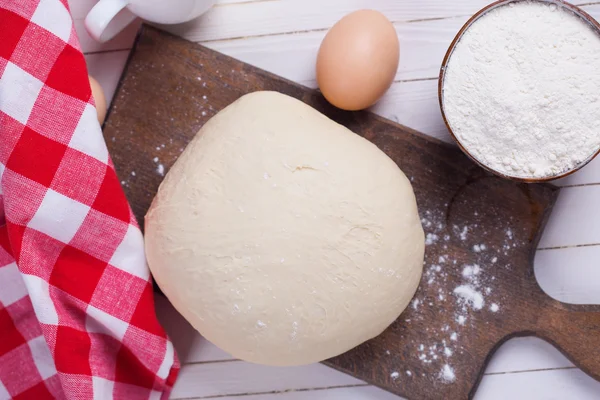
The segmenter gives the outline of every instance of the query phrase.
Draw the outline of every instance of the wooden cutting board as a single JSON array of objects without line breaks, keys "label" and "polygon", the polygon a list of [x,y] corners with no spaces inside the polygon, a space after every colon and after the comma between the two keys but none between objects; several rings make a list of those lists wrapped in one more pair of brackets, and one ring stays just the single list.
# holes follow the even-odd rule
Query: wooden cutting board
[{"label": "wooden cutting board", "polygon": [[193,136],[210,117],[245,93],[260,90],[275,90],[296,97],[373,142],[396,162],[412,181],[427,238],[426,256],[422,281],[412,303],[396,322],[380,336],[325,363],[411,400],[467,399],[472,397],[491,356],[504,341],[516,336],[537,336],[552,343],[579,367],[596,379],[600,379],[600,307],[567,305],[551,299],[539,287],[534,276],[532,261],[538,240],[558,194],[558,189],[549,185],[526,185],[503,180],[484,172],[454,147],[367,112],[344,112],[330,106],[319,93],[213,51],[146,26],[142,28],[114,99],[103,131],[117,171],[140,224],[163,177]]}]

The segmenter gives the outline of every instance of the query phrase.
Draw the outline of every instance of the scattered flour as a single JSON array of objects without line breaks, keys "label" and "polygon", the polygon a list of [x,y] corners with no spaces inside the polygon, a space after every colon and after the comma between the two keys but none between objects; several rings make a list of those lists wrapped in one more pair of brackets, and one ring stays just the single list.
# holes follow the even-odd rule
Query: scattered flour
[{"label": "scattered flour", "polygon": [[481,310],[483,307],[485,302],[482,294],[469,285],[462,285],[455,288],[453,292],[458,296],[468,303],[476,310]]},{"label": "scattered flour", "polygon": [[400,373],[395,371],[390,374],[390,377],[395,380],[399,378],[400,374]]},{"label": "scattered flour", "polygon": [[468,228],[466,225],[460,233],[460,238],[462,241],[466,241],[467,238]]},{"label": "scattered flour", "polygon": [[[510,258],[512,250],[524,244],[514,238],[504,234],[507,230],[507,225],[498,226],[504,240],[499,243],[485,241],[486,235],[477,224],[447,226],[447,216],[442,212],[421,210],[421,222],[425,231],[426,244],[436,244],[436,251],[428,249],[425,255],[422,284],[417,295],[411,302],[409,312],[412,317],[403,319],[405,324],[412,324],[416,321],[423,321],[426,313],[440,309],[441,304],[451,302],[442,309],[450,308],[455,321],[447,322],[447,318],[441,318],[439,327],[434,324],[423,328],[426,339],[414,341],[410,344],[415,358],[433,375],[446,383],[452,383],[457,378],[452,378],[454,373],[453,358],[463,353],[468,344],[461,342],[461,333],[476,326],[468,323],[473,313],[490,312],[499,312],[501,299],[495,290],[495,273],[498,269],[511,267],[504,260]],[[469,257],[465,259],[454,255],[452,251],[444,252],[444,245],[451,241],[460,244]],[[419,379],[423,374],[412,373],[414,379]],[[475,215],[482,215],[481,210],[473,210]],[[385,350],[385,354],[394,355],[393,351]],[[498,310],[492,309],[492,304],[498,305]]]},{"label": "scattered flour", "polygon": [[495,313],[499,311],[499,307],[498,304],[494,303],[490,305],[490,311],[494,312]]},{"label": "scattered flour", "polygon": [[438,241],[439,238],[438,235],[431,233],[426,234],[425,245],[431,245]]},{"label": "scattered flour", "polygon": [[462,276],[466,278],[470,278],[474,276],[474,275],[478,275],[480,271],[480,269],[479,265],[475,264],[476,265],[469,265],[465,266],[462,272]]},{"label": "scattered flour", "polygon": [[473,251],[476,252],[480,252],[485,251],[487,247],[486,246],[485,244],[477,244],[473,246]]},{"label": "scattered flour", "polygon": [[600,73],[600,36],[582,19],[561,6],[535,1],[523,1],[498,7],[478,19],[462,35],[449,60],[443,85],[443,105],[448,122],[459,141],[477,160],[494,170],[513,177],[550,177],[569,171],[585,161],[600,148]]},{"label": "scattered flour", "polygon": [[163,164],[158,164],[157,167],[157,173],[162,176],[164,176],[165,172],[165,169]]},{"label": "scattered flour", "polygon": [[447,383],[451,383],[455,381],[456,377],[454,371],[454,369],[450,366],[451,365],[445,364],[442,369],[440,373],[440,377],[443,381]]}]

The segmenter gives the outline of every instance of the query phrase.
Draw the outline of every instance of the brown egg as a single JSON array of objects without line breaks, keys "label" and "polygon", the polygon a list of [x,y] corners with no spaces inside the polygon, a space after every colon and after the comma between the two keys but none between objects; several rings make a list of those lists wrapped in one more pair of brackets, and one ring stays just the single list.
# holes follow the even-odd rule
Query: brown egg
[{"label": "brown egg", "polygon": [[106,116],[107,111],[107,107],[104,93],[100,85],[93,77],[89,76],[89,80],[93,97],[95,101],[98,119],[99,123],[102,124]]},{"label": "brown egg", "polygon": [[360,10],[347,15],[335,24],[326,35],[320,47],[317,59],[317,81],[322,92],[328,101],[337,107],[347,110],[358,110],[366,108],[372,105],[380,99],[393,82],[399,64],[399,42],[394,26],[384,15],[377,11],[371,10]]}]

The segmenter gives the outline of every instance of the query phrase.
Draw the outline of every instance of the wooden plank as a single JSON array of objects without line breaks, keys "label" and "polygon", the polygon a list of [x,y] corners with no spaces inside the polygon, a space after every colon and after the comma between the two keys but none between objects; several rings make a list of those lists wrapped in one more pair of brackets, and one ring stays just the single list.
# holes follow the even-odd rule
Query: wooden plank
[{"label": "wooden plank", "polygon": [[87,14],[91,9],[99,0],[68,0],[69,5],[71,13],[73,19],[76,20],[80,19],[80,20],[84,19]]},{"label": "wooden plank", "polygon": [[[99,0],[68,0],[72,16],[75,19],[79,19],[83,20],[91,9]],[[247,3],[261,1],[279,1],[277,0],[217,0],[216,6],[226,5],[230,6],[239,3]]]},{"label": "wooden plank", "polygon": [[[406,22],[427,19],[436,19],[460,16],[465,17],[471,15],[488,4],[490,0],[458,0],[449,2],[444,0],[406,0],[400,1],[378,0],[367,1],[355,0],[289,0],[285,1],[267,1],[237,4],[229,7],[215,7],[198,19],[184,24],[163,27],[174,33],[194,41],[205,41],[268,35],[328,29],[343,16],[358,9],[367,8],[382,11],[392,22]],[[576,0],[574,4],[590,4],[584,0]]]},{"label": "wooden plank", "polygon": [[100,84],[103,89],[107,103],[110,104],[117,86],[128,57],[129,50],[112,52],[89,54],[85,56],[88,69],[88,74],[94,77]]},{"label": "wooden plank", "polygon": [[594,380],[578,369],[568,369],[566,370],[553,370],[484,376],[474,400],[499,400],[516,399],[539,400],[561,400],[571,399],[576,400],[598,400],[600,391],[600,382]]},{"label": "wooden plank", "polygon": [[[575,399],[580,400],[597,400],[600,392],[600,383],[592,379],[577,369],[550,370],[488,375],[484,376],[474,398],[476,400],[504,400],[508,399],[551,400]],[[290,388],[284,392],[273,389],[255,393],[244,391],[248,386],[238,388],[235,384],[227,383],[223,385],[218,397],[223,400],[344,400],[348,399],[357,400],[401,400],[402,398],[369,386],[333,388],[327,389],[327,386],[320,388],[306,389]],[[190,399],[206,399],[216,395],[206,395],[203,387],[195,391],[194,383],[208,377],[199,369],[188,369],[186,373],[188,378],[184,381],[180,380],[176,385],[176,390],[182,391],[174,394],[173,399],[179,399],[179,393],[194,393]],[[412,379],[405,375],[397,379]],[[204,381],[210,386],[212,381]],[[227,374],[235,371],[222,371]],[[300,386],[295,383],[291,386]]]},{"label": "wooden plank", "polygon": [[283,1],[281,0],[217,0],[216,7],[226,5],[232,5],[242,3],[262,2],[263,1]]},{"label": "wooden plank", "polygon": [[203,362],[211,362],[229,360],[233,360],[233,357],[206,340],[176,311],[165,297],[158,294],[155,298],[155,305],[156,311],[159,321],[164,328],[174,344],[176,352],[182,364],[187,364]]},{"label": "wooden plank", "polygon": [[[359,386],[357,387],[327,388],[311,390],[291,391],[245,395],[243,396],[229,396],[221,397],[220,400],[402,400],[402,398],[380,389],[373,386]],[[187,400],[198,400],[207,398],[196,397],[192,399]]]},{"label": "wooden plank", "polygon": [[[291,80],[299,82],[315,81],[315,74],[316,56],[321,42],[327,31],[312,31],[297,34],[251,37],[240,40],[222,40],[203,43],[208,47],[229,55],[240,60],[270,71]],[[395,80],[408,80],[430,78],[435,78],[439,73],[441,62],[450,42],[468,17],[458,17],[449,19],[400,24],[396,26],[401,48],[401,59]],[[184,36],[194,41],[195,37]]]},{"label": "wooden plank", "polygon": [[570,187],[562,189],[555,206],[554,211],[550,217],[545,231],[540,241],[539,248],[550,248],[594,244],[600,244],[600,213],[596,211],[600,202],[600,186],[596,185],[592,186]]},{"label": "wooden plank", "polygon": [[195,396],[202,397],[265,392],[317,388],[363,384],[363,382],[346,374],[339,372],[320,364],[297,367],[270,367],[252,364],[241,361],[231,361],[211,364],[195,364],[183,366],[172,394],[172,399],[190,398]]},{"label": "wooden plank", "polygon": [[375,113],[391,120],[402,124],[436,138],[446,142],[453,143],[450,137],[442,118],[438,101],[437,88],[437,80],[421,81],[394,83],[387,93],[384,96],[371,110]]},{"label": "wooden plank", "polygon": [[573,186],[595,184],[600,183],[600,157],[596,157],[596,158],[578,172],[556,181],[554,183],[560,186]]},{"label": "wooden plank", "polygon": [[[185,32],[182,36],[189,40],[202,43],[208,47],[297,82],[315,81],[314,67],[317,52],[326,30],[295,33],[291,34],[250,37],[235,40],[227,39],[215,41],[205,41],[189,32]],[[401,58],[396,80],[408,80],[437,78],[442,60],[451,41],[469,16],[460,16],[441,20],[435,19],[396,24],[396,30],[400,40]],[[600,18],[600,5],[582,7],[593,16]]]},{"label": "wooden plank", "polygon": [[564,368],[574,367],[573,365],[566,357],[550,344],[538,338],[532,337],[510,339],[497,350],[486,369],[485,374],[493,374],[513,372],[523,372],[533,370]]},{"label": "wooden plank", "polygon": [[535,271],[538,282],[544,291],[552,297],[563,302],[574,304],[600,304],[600,270],[599,266],[600,254],[600,246],[588,246],[562,249],[538,251],[535,260]]}]

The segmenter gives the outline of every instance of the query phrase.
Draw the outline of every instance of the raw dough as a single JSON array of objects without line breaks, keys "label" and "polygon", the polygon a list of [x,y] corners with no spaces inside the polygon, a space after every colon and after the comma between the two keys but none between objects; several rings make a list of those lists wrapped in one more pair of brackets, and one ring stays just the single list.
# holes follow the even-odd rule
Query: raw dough
[{"label": "raw dough", "polygon": [[274,92],[258,92],[241,97],[206,123],[167,175],[146,217],[146,252],[150,268],[159,286],[177,309],[202,335],[234,356],[252,362],[273,365],[296,365],[316,362],[338,355],[379,334],[395,320],[408,304],[420,281],[424,251],[424,236],[410,183],[394,162],[374,145],[296,99]]}]

